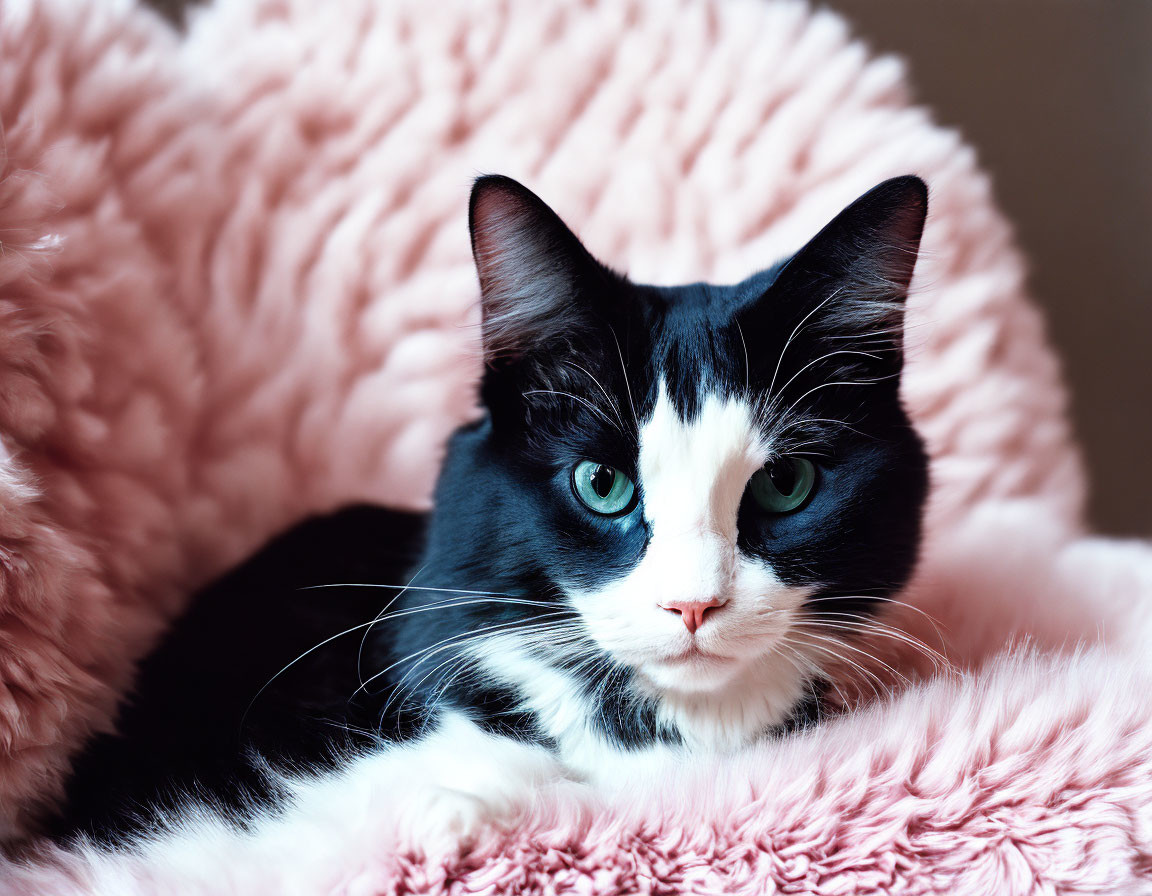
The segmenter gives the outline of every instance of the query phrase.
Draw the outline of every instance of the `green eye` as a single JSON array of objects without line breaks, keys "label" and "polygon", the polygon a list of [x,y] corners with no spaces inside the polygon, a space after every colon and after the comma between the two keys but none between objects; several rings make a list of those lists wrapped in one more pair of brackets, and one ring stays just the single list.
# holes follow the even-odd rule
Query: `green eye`
[{"label": "green eye", "polygon": [[768,464],[752,476],[749,487],[753,496],[764,510],[773,513],[787,513],[800,507],[812,491],[815,483],[815,467],[809,460],[801,457],[785,457]]},{"label": "green eye", "polygon": [[572,479],[573,488],[577,496],[584,505],[596,513],[607,516],[618,515],[631,508],[636,489],[633,483],[625,474],[610,466],[590,461],[580,461],[573,470]]}]

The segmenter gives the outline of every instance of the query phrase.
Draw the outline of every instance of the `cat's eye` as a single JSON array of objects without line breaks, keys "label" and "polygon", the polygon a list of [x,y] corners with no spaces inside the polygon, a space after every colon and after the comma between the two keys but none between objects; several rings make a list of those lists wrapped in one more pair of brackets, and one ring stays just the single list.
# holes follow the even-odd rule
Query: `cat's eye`
[{"label": "cat's eye", "polygon": [[783,457],[766,465],[754,474],[749,483],[749,488],[753,496],[763,509],[772,513],[788,513],[800,507],[811,493],[815,484],[815,468],[812,462],[802,457]]},{"label": "cat's eye", "polygon": [[619,515],[632,508],[635,492],[635,485],[629,477],[614,467],[604,464],[586,460],[580,462],[574,467],[572,475],[572,484],[575,494],[583,504],[595,513],[607,516]]}]

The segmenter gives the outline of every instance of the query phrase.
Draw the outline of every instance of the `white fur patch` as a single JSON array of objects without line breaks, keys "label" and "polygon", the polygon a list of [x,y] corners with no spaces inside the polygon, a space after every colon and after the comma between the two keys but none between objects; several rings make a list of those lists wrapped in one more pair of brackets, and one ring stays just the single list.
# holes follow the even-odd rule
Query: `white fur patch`
[{"label": "white fur patch", "polygon": [[[282,813],[261,816],[254,831],[273,855],[290,856],[309,852],[325,832],[350,825],[372,831],[373,846],[394,836],[429,855],[449,854],[489,825],[514,825],[550,787],[565,787],[569,780],[557,758],[544,748],[483,731],[463,713],[445,711],[435,729],[417,742],[389,745],[345,763],[339,770],[312,777],[281,778],[292,800]],[[216,857],[225,844],[239,843],[226,823],[202,804],[191,804],[177,815],[162,840],[142,849],[161,850],[167,862],[186,868],[189,880],[211,876],[211,862],[204,866],[204,855]],[[381,806],[389,806],[389,830],[382,830],[375,820]],[[203,892],[220,892],[219,880]],[[235,892],[253,892],[251,887],[236,887]]]},{"label": "white fur patch", "polygon": [[[796,612],[810,590],[785,586],[762,560],[743,556],[737,549],[737,512],[749,479],[771,456],[747,402],[708,395],[691,421],[682,420],[661,383],[656,406],[640,433],[639,484],[643,495],[642,510],[652,532],[644,557],[631,573],[595,592],[566,589],[597,644],[637,671],[641,683],[658,697],[664,718],[678,727],[688,744],[724,748],[734,747],[784,719],[802,695],[815,664],[788,636]],[[679,618],[659,605],[675,601],[711,601],[722,601],[693,636]]]},{"label": "white fur patch", "polygon": [[[513,635],[501,635],[487,641],[477,656],[487,672],[497,680],[515,688],[521,694],[522,708],[533,714],[542,731],[555,741],[565,765],[587,779],[602,780],[607,771],[616,765],[622,752],[619,746],[609,741],[594,723],[595,716],[588,699],[574,687],[571,677],[555,669],[525,649],[522,642]],[[638,757],[667,753],[670,748],[656,744],[641,750],[626,751]]]}]

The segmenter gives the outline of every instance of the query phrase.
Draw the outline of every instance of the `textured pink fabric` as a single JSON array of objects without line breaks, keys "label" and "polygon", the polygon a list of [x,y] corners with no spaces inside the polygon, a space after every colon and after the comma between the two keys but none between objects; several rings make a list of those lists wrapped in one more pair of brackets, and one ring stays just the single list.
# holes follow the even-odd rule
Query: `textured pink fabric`
[{"label": "textured pink fabric", "polygon": [[924,563],[907,599],[942,622],[940,636],[916,612],[896,621],[947,652],[964,673],[941,678],[891,649],[887,661],[919,684],[893,680],[892,694],[811,734],[677,772],[643,769],[625,792],[547,792],[531,815],[453,859],[423,860],[394,823],[388,795],[365,791],[297,844],[270,830],[245,840],[205,830],[132,857],[54,854],[38,867],[0,866],[0,892],[654,892],[1152,892],[1152,690],[1139,652],[1152,586],[1152,550],[1081,537],[1082,475],[1063,414],[1064,396],[1038,315],[1024,297],[1022,264],[970,149],[908,102],[898,62],[871,58],[838,18],[794,2],[611,0],[465,2],[225,0],[197,13],[183,37],[126,0],[0,0],[0,838],[25,831],[37,807],[56,797],[69,754],[89,731],[106,728],[133,666],[190,592],[301,514],[361,498],[419,507],[427,501],[442,439],[475,405],[475,288],[465,224],[466,192],[475,173],[496,170],[522,179],[558,208],[600,257],[644,280],[737,279],[793,250],[844,204],[885,176],[915,171],[929,180],[933,204],[910,306],[906,401],[932,453],[933,490]]}]

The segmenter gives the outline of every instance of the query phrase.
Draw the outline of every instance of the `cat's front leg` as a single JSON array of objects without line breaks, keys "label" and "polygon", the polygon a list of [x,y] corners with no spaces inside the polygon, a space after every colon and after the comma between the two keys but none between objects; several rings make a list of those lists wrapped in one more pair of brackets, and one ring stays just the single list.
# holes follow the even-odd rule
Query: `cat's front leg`
[{"label": "cat's front leg", "polygon": [[389,747],[354,760],[336,779],[296,782],[292,814],[316,819],[328,810],[346,819],[349,813],[359,813],[373,825],[387,820],[398,843],[432,854],[448,852],[469,841],[486,827],[502,827],[516,822],[546,790],[576,786],[557,757],[545,747],[486,732],[460,712],[446,712],[432,731],[416,741]]}]

